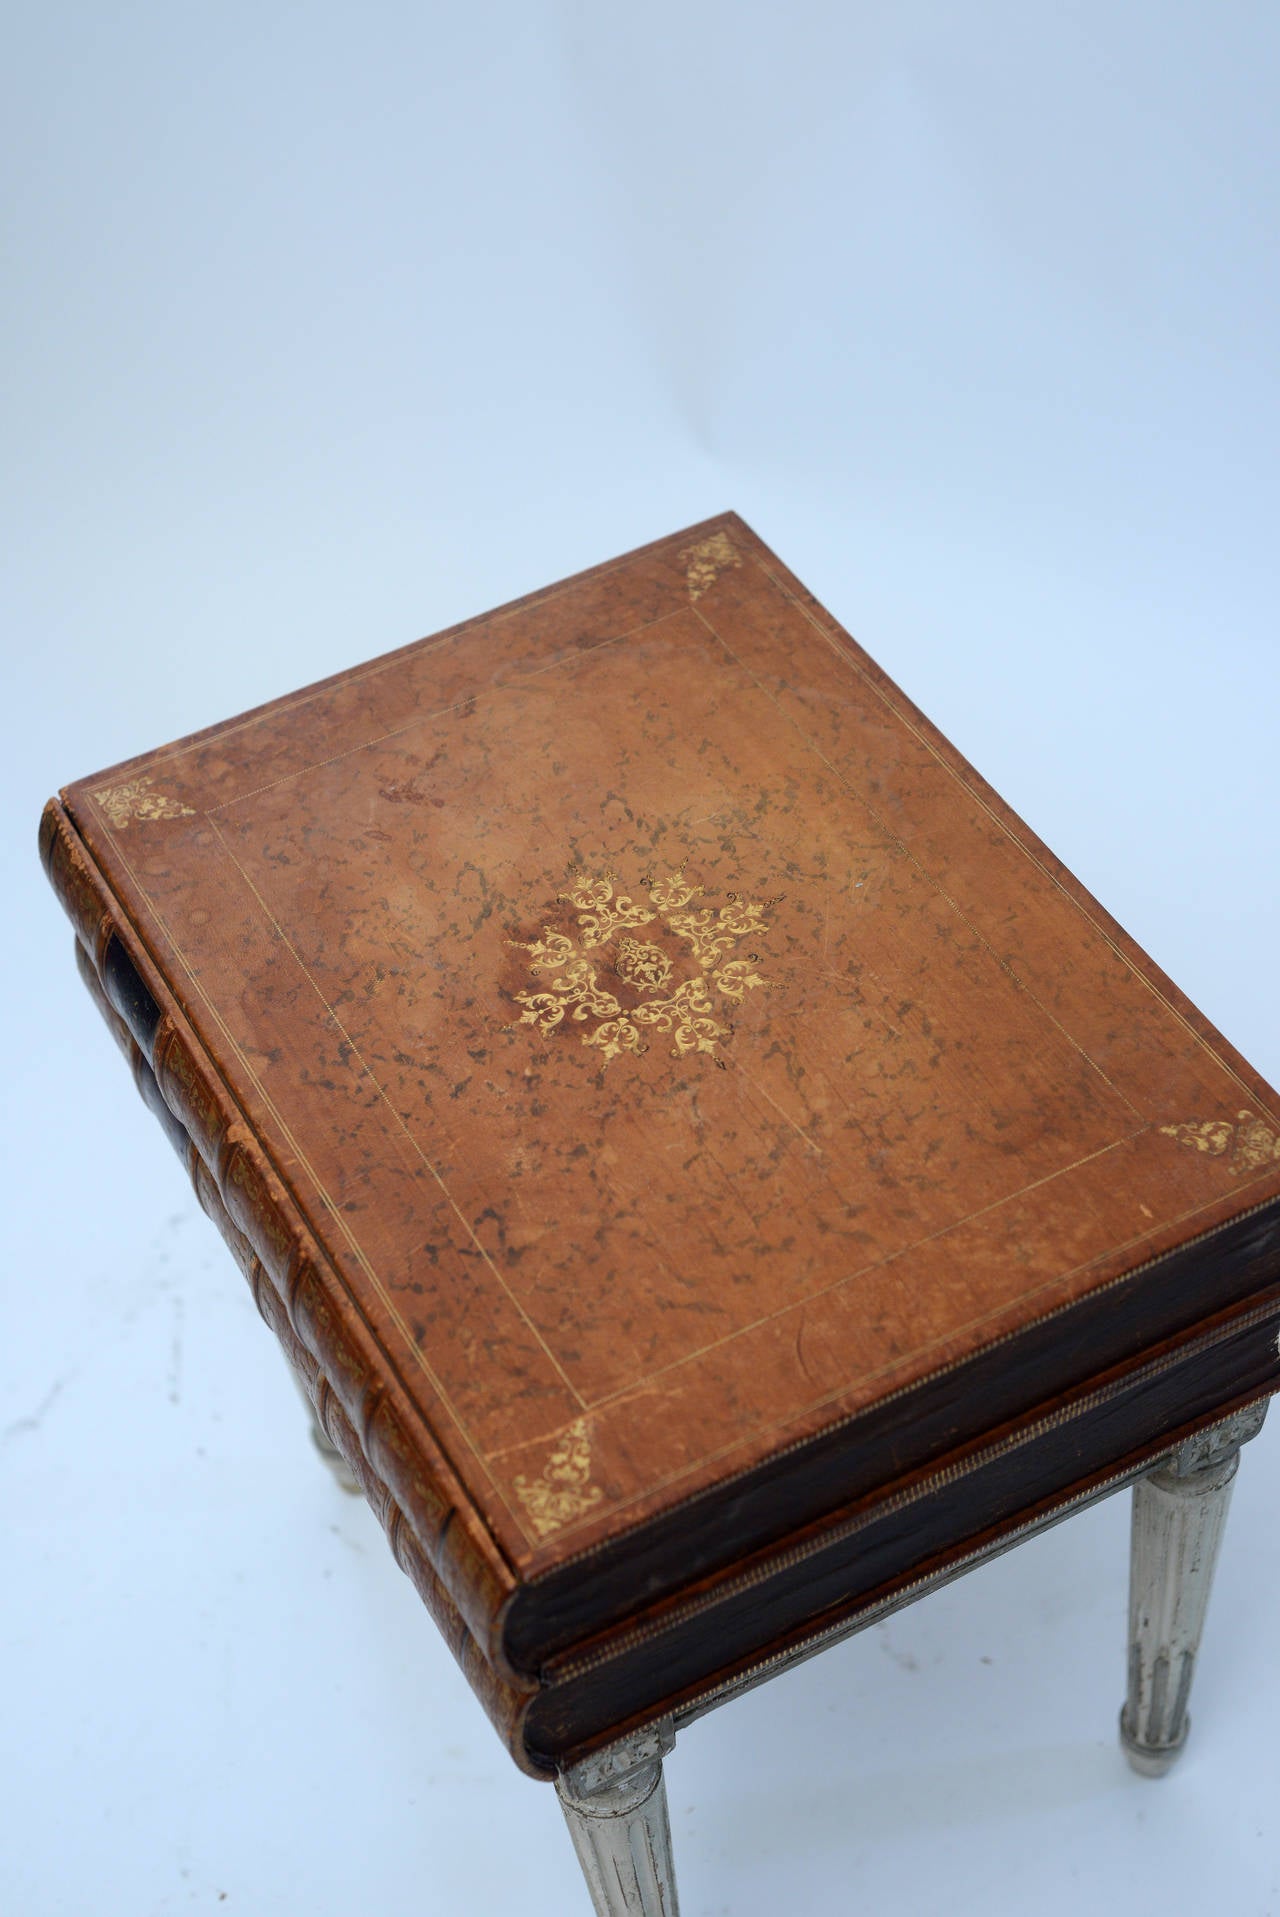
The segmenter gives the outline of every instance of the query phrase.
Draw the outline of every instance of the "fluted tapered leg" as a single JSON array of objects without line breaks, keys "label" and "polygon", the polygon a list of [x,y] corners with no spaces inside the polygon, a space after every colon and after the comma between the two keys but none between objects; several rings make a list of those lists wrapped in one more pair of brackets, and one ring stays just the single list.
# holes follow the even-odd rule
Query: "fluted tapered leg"
[{"label": "fluted tapered leg", "polygon": [[1128,1694],[1120,1725],[1122,1746],[1135,1770],[1148,1777],[1164,1775],[1182,1748],[1189,1730],[1188,1698],[1241,1444],[1256,1434],[1265,1416],[1265,1402],[1252,1406],[1186,1441],[1135,1486],[1133,1495]]},{"label": "fluted tapered leg", "polygon": [[598,1917],[679,1917],[662,1760],[675,1743],[670,1721],[663,1721],[566,1770],[557,1780],[557,1792]]},{"label": "fluted tapered leg", "polygon": [[317,1451],[328,1467],[340,1488],[350,1494],[360,1496],[360,1488],[345,1459],[324,1430],[309,1397],[300,1380],[290,1368],[290,1374],[305,1406],[310,1425],[312,1441]]},{"label": "fluted tapered leg", "polygon": [[324,1431],[313,1411],[311,1417],[311,1434],[315,1448],[328,1466],[340,1488],[351,1495],[360,1495],[360,1487],[350,1470],[346,1460]]}]

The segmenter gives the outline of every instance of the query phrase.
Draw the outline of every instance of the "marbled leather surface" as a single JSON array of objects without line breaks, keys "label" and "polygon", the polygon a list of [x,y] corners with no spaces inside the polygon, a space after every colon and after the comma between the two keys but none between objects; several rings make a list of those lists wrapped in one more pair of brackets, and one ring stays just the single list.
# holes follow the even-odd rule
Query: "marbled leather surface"
[{"label": "marbled leather surface", "polygon": [[66,809],[127,918],[425,1417],[517,1577],[526,1578],[914,1383],[1280,1191],[1280,1106],[1268,1089],[732,514],[68,789]]}]

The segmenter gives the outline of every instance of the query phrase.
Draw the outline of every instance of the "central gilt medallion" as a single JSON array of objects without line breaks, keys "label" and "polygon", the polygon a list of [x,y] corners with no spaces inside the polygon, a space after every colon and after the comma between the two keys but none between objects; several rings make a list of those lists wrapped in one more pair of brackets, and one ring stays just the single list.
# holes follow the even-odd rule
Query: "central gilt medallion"
[{"label": "central gilt medallion", "polygon": [[657,945],[637,941],[628,936],[620,940],[613,968],[616,974],[625,982],[640,990],[658,990],[665,986],[672,972],[672,961]]},{"label": "central gilt medallion", "polygon": [[508,941],[529,954],[528,972],[546,979],[541,989],[516,990],[521,1022],[548,1033],[570,1022],[583,1026],[581,1043],[601,1053],[603,1065],[622,1053],[644,1054],[651,1033],[671,1036],[670,1056],[704,1053],[725,1070],[720,1048],[733,1034],[731,1012],[749,993],[770,983],[754,969],[761,956],[755,949],[739,954],[741,944],[763,938],[770,926],[765,914],[782,895],[757,903],[729,891],[721,904],[694,905],[703,889],[685,879],[683,866],[660,876],[648,871],[631,892],[612,870],[595,875],[573,867],[570,888],[556,899],[573,917],[572,931],[544,924],[540,939]]}]

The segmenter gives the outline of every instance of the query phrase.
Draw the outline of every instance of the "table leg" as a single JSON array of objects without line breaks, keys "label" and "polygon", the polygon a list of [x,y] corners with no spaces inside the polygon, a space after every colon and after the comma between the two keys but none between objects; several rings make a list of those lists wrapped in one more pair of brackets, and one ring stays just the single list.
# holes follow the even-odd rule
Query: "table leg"
[{"label": "table leg", "polygon": [[561,1772],[555,1787],[598,1917],[679,1917],[662,1758],[674,1747],[674,1731],[667,1719]]},{"label": "table leg", "polygon": [[1179,1753],[1189,1732],[1188,1696],[1241,1445],[1260,1430],[1267,1405],[1263,1400],[1187,1440],[1134,1486],[1132,1519],[1128,1697],[1120,1719],[1121,1743],[1134,1769],[1146,1777],[1163,1776]]},{"label": "table leg", "polygon": [[353,1495],[360,1495],[360,1488],[342,1454],[327,1436],[313,1410],[311,1416],[311,1436],[316,1449],[329,1467],[336,1482],[343,1491]]},{"label": "table leg", "polygon": [[310,1398],[300,1379],[290,1366],[290,1376],[303,1401],[310,1424],[312,1442],[330,1470],[337,1484],[343,1491],[353,1495],[360,1495],[360,1488],[344,1457],[323,1429]]}]

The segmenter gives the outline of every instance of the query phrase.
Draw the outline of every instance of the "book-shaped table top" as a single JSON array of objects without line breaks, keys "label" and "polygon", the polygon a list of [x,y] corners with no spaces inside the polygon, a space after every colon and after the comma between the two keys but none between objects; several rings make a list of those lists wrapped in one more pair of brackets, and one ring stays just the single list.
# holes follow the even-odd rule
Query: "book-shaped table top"
[{"label": "book-shaped table top", "polygon": [[578,1558],[1043,1324],[1137,1271],[1280,1195],[1280,1107],[1271,1092],[739,520],[731,514],[69,788],[63,805],[86,850],[239,1110],[247,1136],[290,1196],[519,1582]]}]

